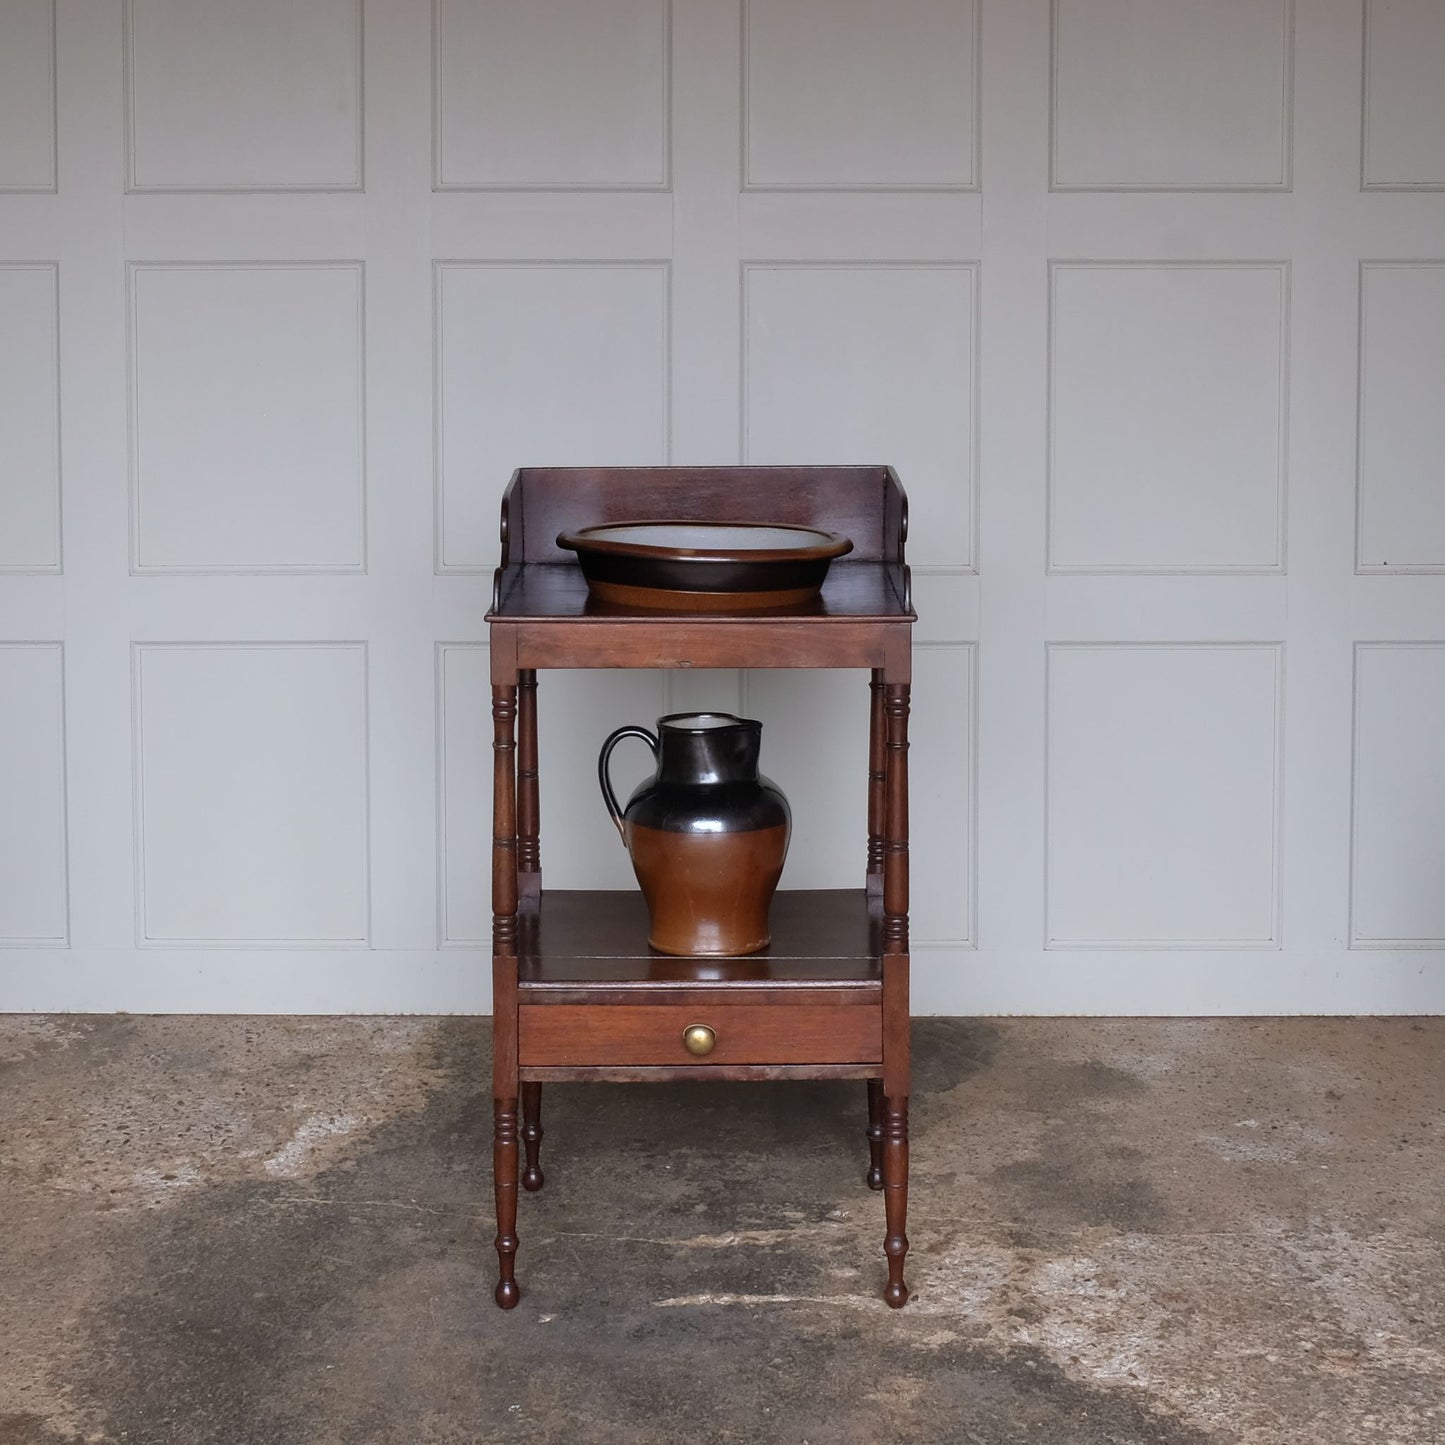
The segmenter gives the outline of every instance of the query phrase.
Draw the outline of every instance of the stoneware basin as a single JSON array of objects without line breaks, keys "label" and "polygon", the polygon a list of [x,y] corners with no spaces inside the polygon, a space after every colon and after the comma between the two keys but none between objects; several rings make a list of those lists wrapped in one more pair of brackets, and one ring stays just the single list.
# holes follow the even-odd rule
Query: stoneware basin
[{"label": "stoneware basin", "polygon": [[575,552],[593,596],[624,605],[691,611],[722,611],[799,605],[813,598],[820,589],[832,560],[853,550],[850,538],[803,526],[668,520],[609,523],[560,533],[556,545]]}]

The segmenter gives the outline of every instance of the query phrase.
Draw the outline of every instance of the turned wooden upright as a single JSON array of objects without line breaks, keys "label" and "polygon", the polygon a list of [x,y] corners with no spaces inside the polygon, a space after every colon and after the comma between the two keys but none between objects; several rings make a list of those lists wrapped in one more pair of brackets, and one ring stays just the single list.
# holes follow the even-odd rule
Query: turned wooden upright
[{"label": "turned wooden upright", "polygon": [[[500,1307],[512,1308],[521,1297],[515,1274],[518,1188],[541,1189],[541,1085],[547,1081],[866,1079],[870,1186],[885,1195],[886,1303],[906,1303],[909,1072],[908,747],[913,609],[904,551],[908,512],[898,477],[887,467],[520,469],[501,503],[501,556],[489,621],[494,737],[493,899],[494,1157]],[[855,777],[867,792],[866,872],[860,889],[779,893],[773,902],[771,946],[761,953],[727,960],[675,958],[648,949],[646,910],[638,893],[541,890],[537,672],[548,668],[685,668],[855,668],[869,671],[869,752]],[[561,530],[609,522],[673,519],[772,522],[816,527],[850,536],[855,550],[832,568],[816,603],[766,613],[675,613],[602,604],[590,598],[574,557],[554,545]],[[700,1023],[716,1038],[703,1059],[684,1047],[683,1032]]]}]

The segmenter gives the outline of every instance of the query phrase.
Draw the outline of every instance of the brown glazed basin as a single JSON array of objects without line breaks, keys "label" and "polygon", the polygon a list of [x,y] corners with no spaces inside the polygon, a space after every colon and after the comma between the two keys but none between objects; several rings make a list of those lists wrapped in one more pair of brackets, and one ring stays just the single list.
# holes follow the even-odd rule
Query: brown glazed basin
[{"label": "brown glazed basin", "polygon": [[672,520],[619,522],[562,532],[556,539],[558,547],[574,551],[593,596],[624,605],[692,611],[731,610],[799,605],[815,597],[833,559],[852,551],[852,540],[839,534],[793,525]]}]

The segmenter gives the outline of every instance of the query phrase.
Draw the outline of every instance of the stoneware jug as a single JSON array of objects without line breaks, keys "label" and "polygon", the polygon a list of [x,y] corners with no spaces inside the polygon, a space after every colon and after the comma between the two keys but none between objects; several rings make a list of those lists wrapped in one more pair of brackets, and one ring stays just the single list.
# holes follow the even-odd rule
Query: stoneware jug
[{"label": "stoneware jug", "polygon": [[[641,726],[620,727],[605,740],[599,756],[599,779],[606,806],[626,845],[650,914],[650,946],[672,955],[732,955],[756,952],[770,943],[768,913],[783,867],[791,829],[790,809],[782,791],[758,771],[761,723],[724,713],[694,712],[661,717],[655,735]],[[613,748],[625,738],[639,738],[649,744],[657,763],[655,774],[635,789],[625,808],[620,807],[610,782],[609,764]]]}]

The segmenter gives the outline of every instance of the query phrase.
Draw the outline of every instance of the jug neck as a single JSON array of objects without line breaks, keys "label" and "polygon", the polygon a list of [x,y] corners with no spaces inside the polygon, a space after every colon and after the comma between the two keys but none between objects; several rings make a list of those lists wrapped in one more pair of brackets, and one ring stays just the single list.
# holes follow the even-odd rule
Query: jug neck
[{"label": "jug neck", "polygon": [[657,777],[659,783],[688,785],[757,782],[761,723],[722,713],[688,713],[670,715],[659,720],[658,730],[660,753]]}]

